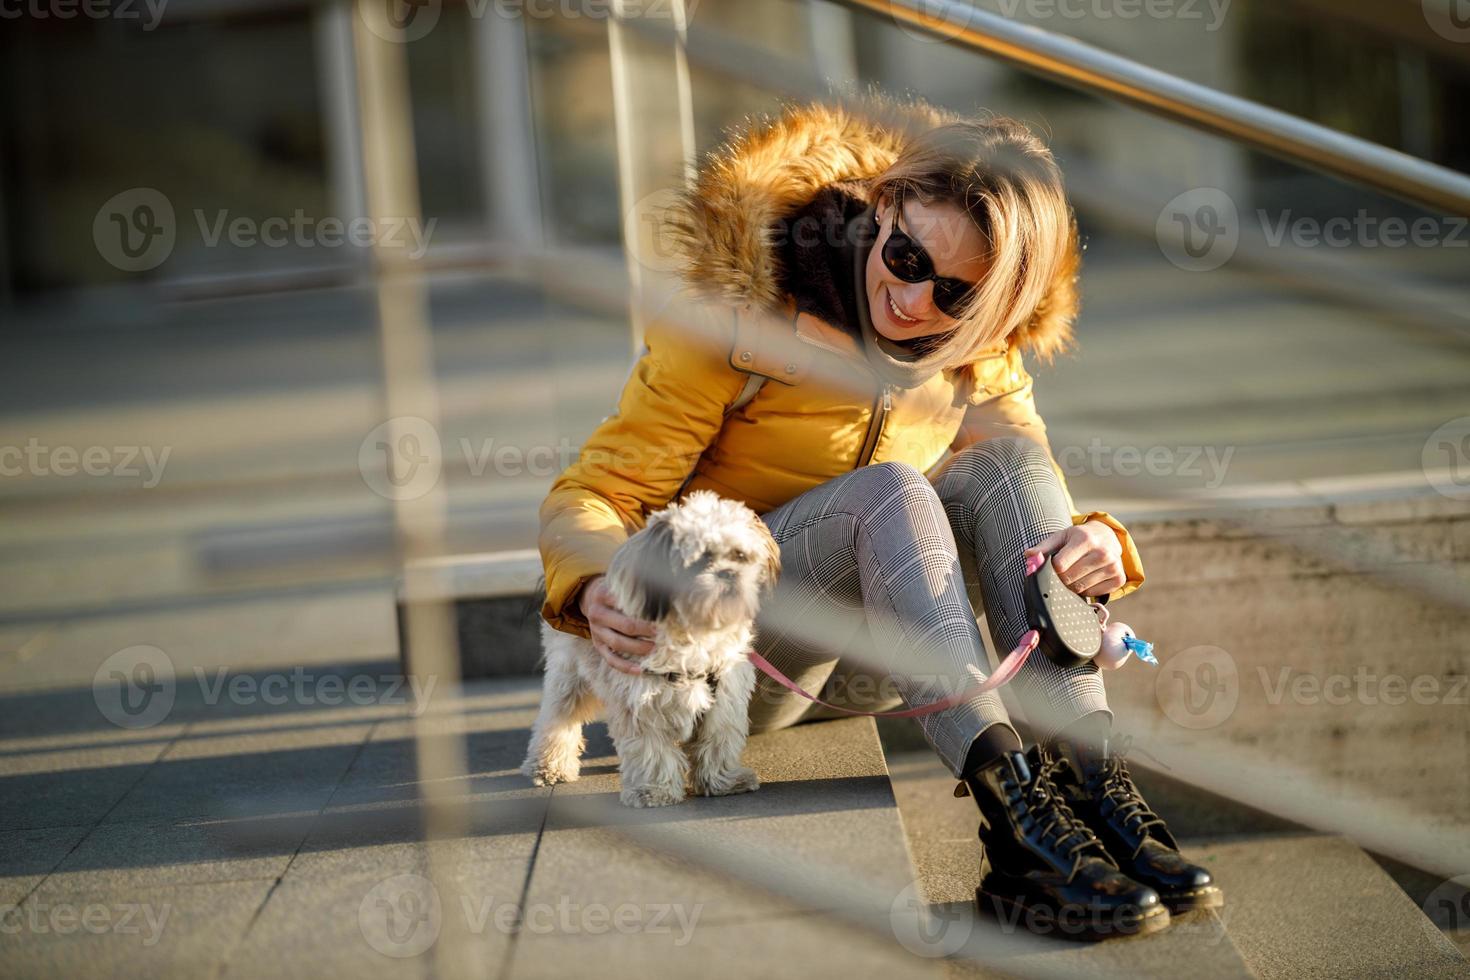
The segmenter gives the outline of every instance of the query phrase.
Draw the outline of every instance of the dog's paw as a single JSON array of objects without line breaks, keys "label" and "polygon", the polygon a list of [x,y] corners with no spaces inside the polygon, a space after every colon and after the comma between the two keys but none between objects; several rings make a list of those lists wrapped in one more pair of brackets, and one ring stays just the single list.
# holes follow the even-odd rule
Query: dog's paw
[{"label": "dog's paw", "polygon": [[552,786],[563,783],[568,783],[577,781],[579,777],[579,767],[558,766],[534,760],[527,760],[521,768],[521,772],[537,787]]},{"label": "dog's paw", "polygon": [[700,796],[723,796],[756,791],[759,787],[759,781],[755,771],[742,767],[715,773],[696,773],[694,780],[695,790]]},{"label": "dog's paw", "polygon": [[637,808],[657,807],[678,804],[684,800],[684,793],[667,787],[653,786],[625,788],[620,791],[620,800],[624,805]]}]

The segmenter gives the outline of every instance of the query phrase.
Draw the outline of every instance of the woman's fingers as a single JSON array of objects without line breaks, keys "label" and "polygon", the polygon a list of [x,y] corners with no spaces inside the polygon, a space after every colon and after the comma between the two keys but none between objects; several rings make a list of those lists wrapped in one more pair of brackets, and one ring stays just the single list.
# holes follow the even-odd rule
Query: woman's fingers
[{"label": "woman's fingers", "polygon": [[592,638],[614,653],[625,658],[640,658],[652,652],[654,643],[640,637],[631,637],[616,629],[610,627],[600,619],[592,623]]},{"label": "woman's fingers", "polygon": [[644,632],[640,627],[641,621],[630,618],[607,607],[594,610],[594,618],[590,621],[595,628],[601,628],[605,644],[620,654],[642,656],[652,652],[653,644],[647,637],[654,634]]},{"label": "woman's fingers", "polygon": [[1109,557],[1104,554],[1090,551],[1079,560],[1068,566],[1066,570],[1058,572],[1058,576],[1066,587],[1074,591],[1078,591],[1080,585],[1098,572],[1110,570],[1113,563]]},{"label": "woman's fingers", "polygon": [[595,621],[626,636],[651,638],[656,635],[656,623],[627,616],[612,602],[610,590],[603,578],[597,578],[589,589],[588,606],[586,613],[590,622]]},{"label": "woman's fingers", "polygon": [[633,656],[640,657],[652,653],[653,645],[649,638],[655,635],[655,625],[626,615],[606,600],[604,590],[600,589],[592,595],[591,608],[588,613],[594,639],[598,640],[612,652],[623,657]]},{"label": "woman's fingers", "polygon": [[[1101,548],[1088,552],[1063,572],[1059,571],[1058,576],[1069,589],[1081,595],[1093,595],[1103,591],[1111,591],[1125,580],[1121,558]],[[1099,584],[1112,583],[1115,579],[1116,583],[1098,591]]]},{"label": "woman's fingers", "polygon": [[1064,544],[1052,557],[1052,565],[1064,580],[1074,576],[1092,560],[1097,550],[1094,544],[1085,534],[1074,528],[1065,533]]},{"label": "woman's fingers", "polygon": [[641,674],[642,670],[641,666],[635,662],[627,660],[608,649],[605,645],[594,640],[594,648],[609,666],[621,672],[634,675]]},{"label": "woman's fingers", "polygon": [[[634,618],[623,614],[614,607],[607,605],[603,605],[600,619],[608,627],[628,637],[650,638],[656,635],[656,624],[648,621]],[[653,645],[647,644],[650,651]]]},{"label": "woman's fingers", "polygon": [[1125,578],[1119,569],[1108,567],[1091,573],[1085,576],[1075,584],[1068,584],[1070,588],[1079,595],[1092,596],[1108,594],[1124,584]]},{"label": "woman's fingers", "polygon": [[1035,554],[1051,554],[1061,547],[1072,528],[1068,528],[1049,535],[1032,547],[1025,550],[1025,555],[1029,556]]},{"label": "woman's fingers", "polygon": [[[628,673],[641,673],[641,665],[636,661],[651,651],[651,645],[642,640],[627,637],[602,625],[594,623],[591,630],[593,645],[611,666]],[[642,649],[646,645],[649,649]]]},{"label": "woman's fingers", "polygon": [[1121,551],[1111,530],[1105,528],[1099,533],[1090,523],[1066,529],[1054,536],[1061,539],[1061,545],[1051,559],[1058,576],[1070,589],[1081,594],[1093,594],[1084,590],[1095,582],[1100,573],[1122,573]]},{"label": "woman's fingers", "polygon": [[583,604],[584,613],[587,617],[594,649],[610,667],[624,673],[636,675],[642,673],[642,666],[634,659],[646,656],[653,651],[653,643],[646,639],[655,635],[656,628],[654,624],[625,615],[611,603],[609,590],[604,579],[600,577],[593,580],[586,589]]}]

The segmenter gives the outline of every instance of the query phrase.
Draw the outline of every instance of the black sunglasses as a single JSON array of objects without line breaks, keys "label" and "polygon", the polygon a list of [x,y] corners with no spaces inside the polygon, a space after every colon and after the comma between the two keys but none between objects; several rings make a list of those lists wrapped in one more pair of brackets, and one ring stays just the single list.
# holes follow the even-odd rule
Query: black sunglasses
[{"label": "black sunglasses", "polygon": [[959,319],[964,310],[965,300],[976,287],[970,282],[936,275],[932,260],[925,249],[898,228],[898,215],[902,208],[902,200],[896,200],[890,230],[880,255],[889,271],[905,282],[914,283],[931,280],[934,306],[950,318]]}]

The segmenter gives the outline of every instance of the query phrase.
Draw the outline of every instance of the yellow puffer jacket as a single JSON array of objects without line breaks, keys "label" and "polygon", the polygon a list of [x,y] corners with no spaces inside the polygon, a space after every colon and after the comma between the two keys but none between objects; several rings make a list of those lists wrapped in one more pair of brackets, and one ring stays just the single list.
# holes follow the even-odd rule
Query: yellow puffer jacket
[{"label": "yellow puffer jacket", "polygon": [[[774,249],[759,231],[804,204],[818,188],[835,181],[870,178],[886,170],[914,125],[933,125],[949,117],[922,104],[887,105],[860,118],[833,107],[803,106],[733,139],[705,167],[683,206],[683,246],[690,257],[685,272],[707,301],[674,309],[645,326],[646,348],[624,387],[615,412],[586,440],[579,459],[558,477],[539,511],[547,593],[542,616],[558,630],[588,634],[575,602],[585,581],[604,572],[614,551],[654,511],[688,490],[709,489],[763,513],[837,475],[870,463],[898,460],[931,474],[953,450],[998,435],[1022,435],[1047,445],[1045,426],[1037,412],[1022,349],[1050,352],[1066,344],[1075,307],[1075,263],[1027,325],[981,360],[937,375],[915,389],[884,385],[868,366],[856,337],[808,313],[796,315],[794,299],[777,288]],[[1137,550],[1123,525],[1103,512],[1079,513],[1067,494],[1074,521],[1099,520],[1112,527],[1121,539],[1127,582],[1109,596],[1117,599],[1139,587],[1144,577]],[[752,377],[765,380],[746,404]]]}]

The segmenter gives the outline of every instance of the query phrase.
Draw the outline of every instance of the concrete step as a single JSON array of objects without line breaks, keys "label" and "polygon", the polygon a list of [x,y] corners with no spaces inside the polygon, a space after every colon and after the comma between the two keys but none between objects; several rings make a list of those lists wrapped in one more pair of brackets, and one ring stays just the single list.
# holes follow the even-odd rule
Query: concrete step
[{"label": "concrete step", "polygon": [[1379,854],[1372,854],[1375,860],[1425,913],[1435,925],[1466,957],[1470,959],[1470,874],[1462,874],[1448,880],[1440,873],[1429,872]]},{"label": "concrete step", "polygon": [[[751,738],[744,758],[763,781],[758,792],[719,799],[697,799],[657,810],[630,810],[617,803],[616,758],[601,726],[594,727],[581,780],[553,788],[522,905],[529,914],[503,976],[516,979],[595,973],[605,978],[692,975],[741,978],[770,975],[935,977],[935,961],[909,952],[896,940],[913,891],[914,871],[874,722],[855,718],[809,724]],[[570,901],[584,908],[619,910],[645,924],[666,911],[659,928],[574,932],[536,928],[529,910],[556,908]]]},{"label": "concrete step", "polygon": [[461,676],[467,679],[535,675],[540,654],[540,578],[543,566],[538,552],[532,549],[460,554],[408,563],[396,586],[395,604],[400,654],[407,665],[406,609],[410,604],[447,602],[453,604]]},{"label": "concrete step", "polygon": [[[1331,836],[1192,785],[1141,764],[1132,768],[1136,780],[1151,804],[1177,827],[1185,828],[1197,839],[1214,841],[1245,837],[1263,840],[1289,840],[1296,837]],[[1448,941],[1458,948],[1462,955],[1470,956],[1470,874],[1447,880],[1442,874],[1429,872],[1384,855],[1361,850],[1395,886],[1412,907],[1418,908]],[[1338,834],[1338,839],[1350,839]]]},{"label": "concrete step", "polygon": [[1464,978],[1470,975],[1470,963],[1384,870],[1354,843],[1338,835],[1295,834],[1215,840],[1201,845],[1226,892],[1228,904],[1223,916],[1229,936],[1259,977],[1323,978],[1368,977]]}]

